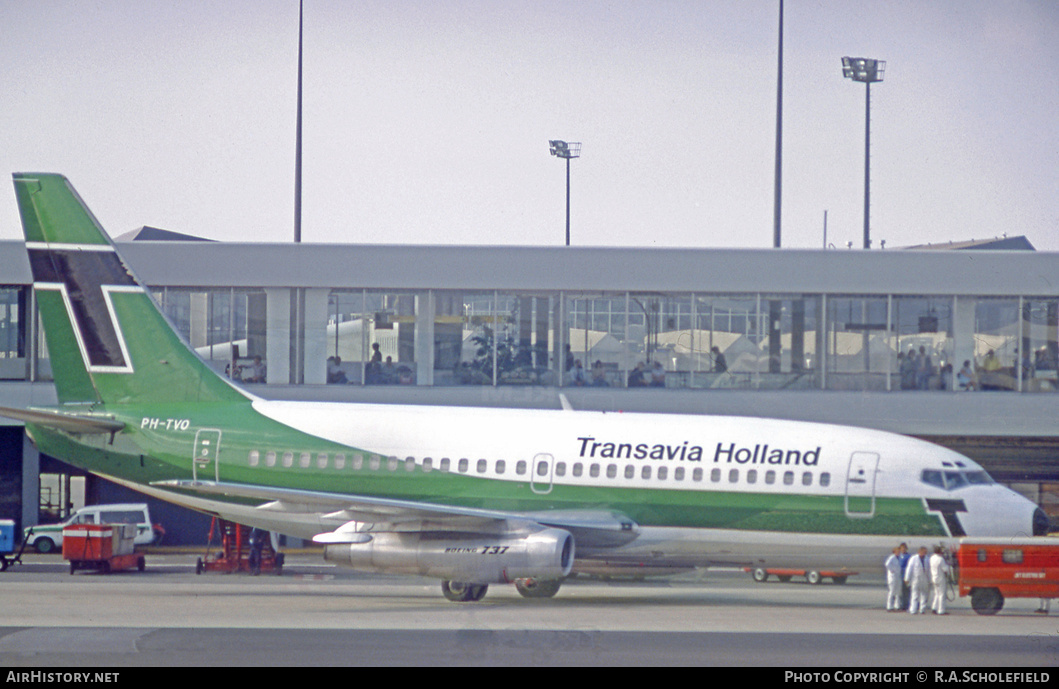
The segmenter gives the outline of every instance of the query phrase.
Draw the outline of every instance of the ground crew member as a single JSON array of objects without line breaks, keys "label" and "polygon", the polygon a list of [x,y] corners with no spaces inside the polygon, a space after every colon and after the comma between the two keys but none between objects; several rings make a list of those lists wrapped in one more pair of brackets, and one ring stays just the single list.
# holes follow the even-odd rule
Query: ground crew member
[{"label": "ground crew member", "polygon": [[943,554],[942,546],[936,546],[929,560],[929,567],[931,582],[934,589],[932,608],[935,614],[945,615],[946,590],[949,573],[951,569]]},{"label": "ground crew member", "polygon": [[892,612],[898,611],[902,609],[901,601],[903,584],[902,571],[902,565],[900,557],[900,547],[895,547],[890,555],[886,560],[884,566],[887,572],[887,576],[888,594],[886,606],[887,611]]},{"label": "ground crew member", "polygon": [[910,614],[925,614],[927,599],[927,589],[929,585],[928,575],[927,548],[923,545],[915,556],[911,557],[905,572],[905,581],[909,584],[911,591],[909,610]]}]

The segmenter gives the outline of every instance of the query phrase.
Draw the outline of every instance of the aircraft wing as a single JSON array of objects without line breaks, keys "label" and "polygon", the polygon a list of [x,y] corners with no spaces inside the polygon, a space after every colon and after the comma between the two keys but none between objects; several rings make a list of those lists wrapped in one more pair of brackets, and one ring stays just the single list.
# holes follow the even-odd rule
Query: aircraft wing
[{"label": "aircraft wing", "polygon": [[117,421],[110,417],[68,413],[53,411],[23,409],[0,407],[0,416],[18,420],[70,433],[83,434],[103,433],[108,434],[118,432],[125,428],[125,423]]},{"label": "aircraft wing", "polygon": [[573,534],[579,545],[585,547],[615,547],[633,541],[639,534],[639,525],[619,513],[603,510],[570,510],[531,512],[502,511],[407,500],[213,481],[174,480],[158,482],[151,485],[194,491],[200,493],[267,501],[261,509],[321,512],[325,517],[336,520],[365,522],[375,524],[375,530],[407,531],[424,529],[424,522],[432,529],[460,529],[493,533],[510,529],[513,525],[530,523],[565,529]]}]

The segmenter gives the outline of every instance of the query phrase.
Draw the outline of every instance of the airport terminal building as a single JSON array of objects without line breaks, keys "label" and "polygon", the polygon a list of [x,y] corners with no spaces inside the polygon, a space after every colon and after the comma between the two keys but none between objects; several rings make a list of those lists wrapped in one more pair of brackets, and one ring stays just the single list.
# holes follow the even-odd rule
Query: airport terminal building
[{"label": "airport terminal building", "polygon": [[[1058,517],[1059,504],[1059,254],[1005,249],[1004,242],[942,250],[745,250],[269,244],[147,240],[119,242],[119,249],[183,336],[211,366],[264,398],[559,408],[563,395],[573,408],[779,417],[877,428],[926,438],[967,454]],[[47,348],[38,322],[24,243],[0,241],[0,397],[6,407],[55,404]],[[72,502],[126,501],[134,497],[96,478],[78,483],[76,470],[35,452],[17,422],[4,420],[0,430],[2,516],[29,525],[66,511]],[[173,542],[204,542],[202,522],[159,506]],[[145,227],[139,238],[159,236]]]}]

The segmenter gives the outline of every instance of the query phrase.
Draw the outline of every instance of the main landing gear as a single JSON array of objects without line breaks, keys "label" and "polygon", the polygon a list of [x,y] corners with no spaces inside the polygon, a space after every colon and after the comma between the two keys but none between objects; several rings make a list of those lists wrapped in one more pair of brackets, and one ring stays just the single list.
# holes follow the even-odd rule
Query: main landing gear
[{"label": "main landing gear", "polygon": [[[442,584],[442,592],[446,599],[455,602],[476,602],[481,600],[485,595],[488,589],[488,584],[477,584],[444,580]],[[527,578],[514,580],[516,588],[523,597],[534,599],[541,599],[554,597],[560,589],[562,580],[544,580]]]}]

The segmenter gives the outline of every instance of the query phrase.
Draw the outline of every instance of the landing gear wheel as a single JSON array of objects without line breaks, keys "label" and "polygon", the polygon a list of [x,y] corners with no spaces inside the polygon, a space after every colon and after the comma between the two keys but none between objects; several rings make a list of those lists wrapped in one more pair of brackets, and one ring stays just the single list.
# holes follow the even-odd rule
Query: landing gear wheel
[{"label": "landing gear wheel", "polygon": [[814,570],[806,572],[806,577],[809,584],[815,585],[821,583],[821,576],[819,572]]},{"label": "landing gear wheel", "polygon": [[972,607],[977,614],[984,615],[993,615],[1003,608],[1004,598],[1001,592],[995,588],[978,588],[971,591],[971,601]]},{"label": "landing gear wheel", "polygon": [[769,576],[768,572],[763,568],[756,568],[752,570],[752,577],[755,582],[762,583],[767,581]]},{"label": "landing gear wheel", "polygon": [[516,588],[523,597],[530,598],[550,598],[555,596],[561,587],[562,580],[543,580],[531,578],[517,579],[515,583]]},{"label": "landing gear wheel", "polygon": [[455,602],[473,602],[480,601],[485,595],[488,589],[488,585],[482,584],[474,584],[463,582],[447,581],[442,581],[442,593],[449,600]]}]

